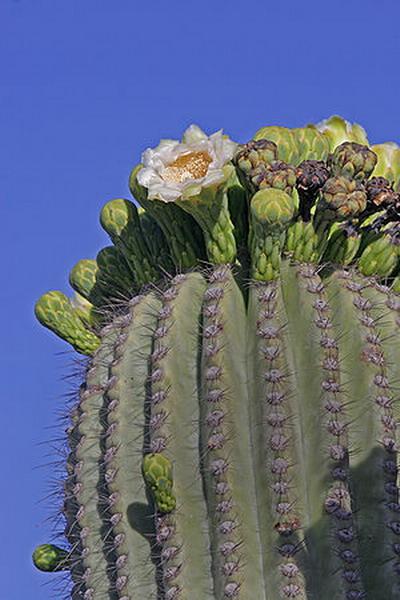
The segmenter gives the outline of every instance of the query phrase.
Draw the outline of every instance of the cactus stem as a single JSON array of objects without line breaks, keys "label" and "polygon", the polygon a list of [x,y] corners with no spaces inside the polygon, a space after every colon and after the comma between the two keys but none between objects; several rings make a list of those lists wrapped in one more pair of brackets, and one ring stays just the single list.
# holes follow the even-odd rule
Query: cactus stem
[{"label": "cactus stem", "polygon": [[[395,445],[395,434],[390,428],[394,422],[390,399],[394,391],[382,336],[384,332],[392,331],[382,319],[382,311],[376,312],[379,301],[376,290],[366,280],[362,280],[351,271],[343,271],[332,276],[333,304],[337,310],[337,317],[343,325],[349,320],[358,319],[360,326],[357,332],[353,330],[352,339],[343,336],[339,343],[342,348],[344,359],[344,370],[348,376],[347,386],[352,401],[349,405],[350,419],[358,425],[349,430],[350,447],[354,448],[350,456],[351,475],[350,480],[351,494],[358,499],[354,511],[360,535],[359,541],[361,564],[361,576],[366,589],[371,591],[372,598],[379,600],[397,595],[398,588],[392,575],[393,545],[398,539],[396,534],[397,518],[390,508],[398,499],[397,468],[393,459],[391,439]],[[351,376],[355,359],[362,373],[356,382]],[[378,560],[381,567],[377,572]],[[382,558],[383,547],[386,552]]]},{"label": "cactus stem", "polygon": [[[196,425],[199,421],[197,368],[199,325],[200,312],[205,282],[200,274],[177,275],[171,282],[171,286],[163,295],[163,304],[159,311],[152,355],[150,360],[151,368],[149,383],[150,414],[148,447],[147,452],[158,453],[170,460],[173,470],[173,490],[176,501],[176,509],[164,514],[156,504],[156,536],[159,544],[165,597],[185,600],[191,597],[213,599],[207,520],[207,511],[198,464],[199,431]],[[180,414],[179,421],[169,417]],[[169,352],[168,348],[174,348],[174,352]]]},{"label": "cactus stem", "polygon": [[[220,267],[213,270],[204,298],[202,332],[203,336],[202,359],[201,434],[202,464],[205,492],[209,508],[211,547],[216,600],[224,600],[228,597],[265,599],[264,579],[260,557],[254,478],[251,451],[249,405],[246,387],[247,380],[246,365],[246,320],[243,299],[228,267]],[[227,321],[226,315],[236,314],[235,322]],[[234,442],[240,437],[240,447]],[[242,486],[245,473],[247,484]],[[245,511],[238,508],[246,507]]]},{"label": "cactus stem", "polygon": [[151,511],[148,505],[141,473],[142,456],[139,452],[134,453],[135,442],[142,436],[145,422],[145,402],[148,373],[148,358],[152,345],[152,336],[156,322],[156,313],[161,304],[154,294],[136,297],[136,302],[131,303],[129,316],[118,319],[122,326],[114,356],[121,356],[111,364],[110,377],[114,383],[108,390],[107,424],[105,445],[107,461],[107,468],[114,471],[115,475],[107,486],[107,494],[105,500],[109,522],[113,537],[123,536],[122,542],[115,547],[116,566],[114,577],[119,596],[125,595],[133,600],[140,597],[154,598],[157,593],[157,585],[155,569],[151,564],[151,559],[155,560],[154,551],[154,531]]},{"label": "cactus stem", "polygon": [[[319,345],[321,349],[321,366],[325,376],[324,382],[328,381],[331,385],[323,385],[323,401],[325,412],[324,425],[330,440],[328,448],[329,452],[331,482],[324,501],[324,509],[331,519],[331,543],[337,550],[337,556],[339,560],[342,583],[340,587],[345,598],[351,593],[358,593],[361,598],[364,591],[359,577],[360,569],[358,542],[358,535],[349,486],[349,443],[348,436],[349,418],[347,414],[348,403],[341,382],[342,377],[343,361],[339,351],[338,338],[335,332],[319,327]],[[324,286],[317,294],[312,295],[313,301],[312,305],[316,314],[314,321],[317,325],[323,323],[332,323],[332,312]],[[350,569],[346,562],[347,551],[351,551],[354,558]],[[304,273],[304,267],[300,267],[299,273]]]},{"label": "cactus stem", "polygon": [[251,394],[253,447],[255,466],[259,474],[256,479],[260,528],[266,578],[266,596],[272,600],[289,597],[292,592],[298,597],[306,599],[305,582],[302,567],[295,555],[302,545],[302,541],[298,539],[304,520],[301,507],[299,507],[295,490],[295,471],[298,467],[295,457],[295,434],[291,378],[284,356],[283,339],[286,317],[277,282],[264,283],[254,283],[250,291],[249,312],[249,337],[248,344],[250,372],[248,380],[253,382]]},{"label": "cactus stem", "polygon": [[107,386],[109,365],[112,360],[114,346],[118,331],[112,328],[104,328],[102,332],[103,344],[95,354],[87,374],[86,387],[81,389],[79,410],[76,424],[70,435],[70,440],[73,465],[73,483],[68,481],[66,503],[67,535],[73,549],[72,556],[81,557],[81,566],[71,568],[72,577],[82,596],[89,598],[96,594],[106,596],[110,591],[109,564],[102,550],[104,525],[95,490],[103,487],[99,466],[102,462],[101,434],[102,428],[100,416],[104,402],[104,393]]}]

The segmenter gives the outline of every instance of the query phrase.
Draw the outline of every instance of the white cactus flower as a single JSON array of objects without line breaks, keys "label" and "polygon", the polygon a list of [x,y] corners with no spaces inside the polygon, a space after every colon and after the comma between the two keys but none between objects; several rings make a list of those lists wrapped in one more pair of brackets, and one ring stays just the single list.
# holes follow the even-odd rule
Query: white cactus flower
[{"label": "white cactus flower", "polygon": [[221,129],[208,137],[197,125],[192,125],[185,131],[182,141],[162,139],[156,148],[147,148],[142,155],[143,168],[138,172],[137,182],[148,190],[148,200],[156,199],[166,202],[173,202],[180,198],[184,199],[199,194],[202,189],[221,184],[226,180],[230,172],[227,165],[232,158],[237,144],[223,134]]}]

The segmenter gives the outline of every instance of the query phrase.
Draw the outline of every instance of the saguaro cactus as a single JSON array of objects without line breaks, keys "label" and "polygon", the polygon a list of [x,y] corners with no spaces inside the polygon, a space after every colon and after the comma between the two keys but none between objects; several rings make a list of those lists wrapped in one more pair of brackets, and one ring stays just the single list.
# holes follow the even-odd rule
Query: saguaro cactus
[{"label": "saguaro cactus", "polygon": [[143,154],[143,164],[133,170],[129,185],[142,209],[123,199],[113,200],[102,209],[101,222],[115,245],[100,252],[96,260],[83,259],[71,271],[70,282],[82,298],[78,305],[57,291],[44,294],[35,307],[39,320],[89,358],[78,404],[70,415],[64,501],[65,541],[61,548],[45,543],[32,556],[39,569],[50,571],[70,570],[72,600],[229,600],[394,600],[400,597],[400,510],[398,476],[398,438],[400,362],[400,285],[399,280],[400,196],[397,190],[400,156],[393,144],[369,147],[364,130],[335,116],[319,125],[293,130],[277,126],[261,128],[250,143],[237,145],[219,131],[208,138],[197,126],[190,126],[181,142],[166,140]]}]

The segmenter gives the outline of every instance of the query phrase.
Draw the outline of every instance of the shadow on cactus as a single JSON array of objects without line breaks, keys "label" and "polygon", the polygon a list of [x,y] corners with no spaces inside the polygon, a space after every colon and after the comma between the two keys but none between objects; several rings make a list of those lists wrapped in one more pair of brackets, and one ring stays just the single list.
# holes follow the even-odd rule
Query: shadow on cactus
[{"label": "shadow on cactus", "polygon": [[181,141],[162,140],[157,148],[145,150],[141,164],[132,171],[129,184],[136,202],[114,199],[102,208],[101,223],[114,244],[101,250],[96,259],[82,259],[71,271],[70,282],[77,295],[72,301],[59,292],[48,292],[36,303],[36,315],[42,323],[90,359],[68,430],[69,451],[64,489],[65,548],[44,544],[33,552],[37,568],[48,571],[70,570],[72,599],[237,600],[395,600],[400,594],[400,510],[398,480],[398,436],[400,373],[400,193],[400,149],[393,143],[370,146],[363,129],[336,116],[321,123],[296,129],[264,126],[248,144],[237,145],[220,131],[208,136],[194,125],[187,129]]}]

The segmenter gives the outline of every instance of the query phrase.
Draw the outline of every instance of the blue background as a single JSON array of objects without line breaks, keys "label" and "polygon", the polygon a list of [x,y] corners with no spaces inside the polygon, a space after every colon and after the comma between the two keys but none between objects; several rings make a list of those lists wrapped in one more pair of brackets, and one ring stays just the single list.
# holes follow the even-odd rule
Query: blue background
[{"label": "blue background", "polygon": [[298,126],[336,113],[365,125],[371,142],[400,141],[399,0],[294,1],[178,0],[0,0],[0,185],[2,246],[1,307],[2,379],[1,490],[0,600],[44,600],[63,597],[54,588],[57,577],[40,573],[31,566],[30,554],[36,544],[52,539],[52,516],[57,517],[54,500],[45,497],[56,488],[59,472],[52,462],[59,459],[53,439],[62,436],[67,397],[77,389],[79,364],[67,345],[34,322],[33,303],[47,289],[68,290],[68,272],[78,259],[92,256],[108,242],[97,221],[101,206],[110,198],[128,196],[127,177],[145,147],[156,145],[160,137],[178,138],[192,121],[211,133],[222,127],[237,141],[247,141],[260,126],[271,124]]}]

